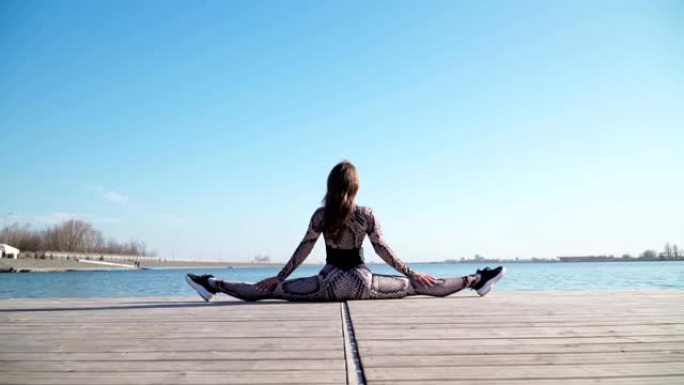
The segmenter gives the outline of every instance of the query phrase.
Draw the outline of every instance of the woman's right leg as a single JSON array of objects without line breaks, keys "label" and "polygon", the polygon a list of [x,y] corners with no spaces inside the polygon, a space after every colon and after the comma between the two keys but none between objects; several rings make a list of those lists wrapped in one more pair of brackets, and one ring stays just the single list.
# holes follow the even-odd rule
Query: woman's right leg
[{"label": "woman's right leg", "polygon": [[275,288],[271,291],[262,291],[255,284],[251,283],[225,281],[218,279],[211,279],[210,282],[214,288],[223,293],[245,301],[255,301],[265,299],[280,299],[292,301],[320,301],[325,300],[320,276],[311,276],[309,277],[286,280],[282,282]]},{"label": "woman's right leg", "polygon": [[214,278],[209,280],[210,284],[218,291],[236,298],[246,301],[255,301],[263,299],[271,298],[270,293],[261,290],[257,288],[256,284],[250,283],[226,281]]},{"label": "woman's right leg", "polygon": [[277,298],[292,301],[323,301],[327,300],[325,289],[321,275],[320,275],[306,277],[286,280],[280,283],[274,290],[272,295]]}]

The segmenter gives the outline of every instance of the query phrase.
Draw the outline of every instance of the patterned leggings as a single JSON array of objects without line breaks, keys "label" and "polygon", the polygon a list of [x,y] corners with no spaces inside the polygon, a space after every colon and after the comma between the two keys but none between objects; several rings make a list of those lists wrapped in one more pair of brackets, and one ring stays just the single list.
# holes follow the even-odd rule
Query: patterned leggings
[{"label": "patterned leggings", "polygon": [[472,275],[463,277],[439,279],[436,285],[428,287],[417,284],[413,284],[409,278],[401,276],[381,275],[371,273],[367,266],[363,264],[349,270],[343,270],[328,264],[315,276],[286,280],[280,283],[276,288],[269,292],[259,290],[255,284],[234,282],[219,280],[212,281],[216,288],[221,292],[246,301],[255,301],[263,299],[282,299],[292,301],[334,301],[364,299],[391,299],[414,295],[446,296],[472,286],[477,278]]}]

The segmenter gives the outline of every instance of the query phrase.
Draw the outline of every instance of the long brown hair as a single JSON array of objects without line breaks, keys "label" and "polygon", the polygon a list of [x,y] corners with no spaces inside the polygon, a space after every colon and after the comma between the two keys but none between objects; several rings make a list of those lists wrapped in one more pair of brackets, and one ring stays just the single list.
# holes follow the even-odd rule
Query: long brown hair
[{"label": "long brown hair", "polygon": [[334,239],[339,239],[344,223],[351,215],[355,206],[354,201],[359,187],[359,183],[357,171],[355,167],[351,162],[344,160],[334,166],[329,175],[327,181],[327,192],[323,200],[323,203],[325,207],[323,224],[323,228],[326,234]]}]

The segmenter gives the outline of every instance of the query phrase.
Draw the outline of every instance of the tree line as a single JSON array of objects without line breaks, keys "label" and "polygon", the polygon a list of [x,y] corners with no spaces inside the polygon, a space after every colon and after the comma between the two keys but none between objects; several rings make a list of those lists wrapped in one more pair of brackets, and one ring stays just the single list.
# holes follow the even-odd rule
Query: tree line
[{"label": "tree line", "polygon": [[[684,254],[680,248],[675,244],[666,243],[665,248],[664,246],[664,251],[659,253],[652,249],[646,250],[642,253],[638,256],[643,259],[654,259],[659,258],[666,259],[684,257]],[[622,257],[625,258],[625,256]]]},{"label": "tree line", "polygon": [[137,240],[132,240],[128,242],[120,242],[113,238],[105,238],[102,233],[87,222],[75,219],[70,219],[41,230],[31,228],[30,224],[21,225],[16,223],[3,227],[0,231],[0,243],[8,244],[17,248],[22,251],[38,252],[45,251],[91,253],[137,255],[151,255],[147,249],[145,242]]}]

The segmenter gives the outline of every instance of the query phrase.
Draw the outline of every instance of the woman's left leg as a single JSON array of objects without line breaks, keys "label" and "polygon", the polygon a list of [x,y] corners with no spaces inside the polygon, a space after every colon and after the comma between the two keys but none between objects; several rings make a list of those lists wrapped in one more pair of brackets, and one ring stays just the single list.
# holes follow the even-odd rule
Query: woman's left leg
[{"label": "woman's left leg", "polygon": [[327,267],[322,270],[321,274],[325,279],[325,286],[328,300],[378,299],[396,299],[414,295],[426,295],[443,297],[473,286],[478,279],[476,275],[439,279],[435,285],[429,287],[421,285],[404,276],[392,275],[373,274],[365,264],[349,270],[343,270]]},{"label": "woman's left leg", "polygon": [[446,278],[438,279],[436,284],[432,286],[424,286],[405,277],[401,276],[372,274],[370,289],[368,295],[363,299],[383,299],[402,298],[406,296],[417,295],[425,295],[443,297],[460,291],[464,289],[473,287],[477,280],[477,276],[473,275],[461,277]]},{"label": "woman's left leg", "polygon": [[470,275],[468,276],[437,279],[437,283],[432,286],[425,286],[416,282],[412,282],[416,295],[425,295],[441,297],[447,296],[455,293],[467,288],[472,288],[477,281],[478,277],[475,275]]}]

